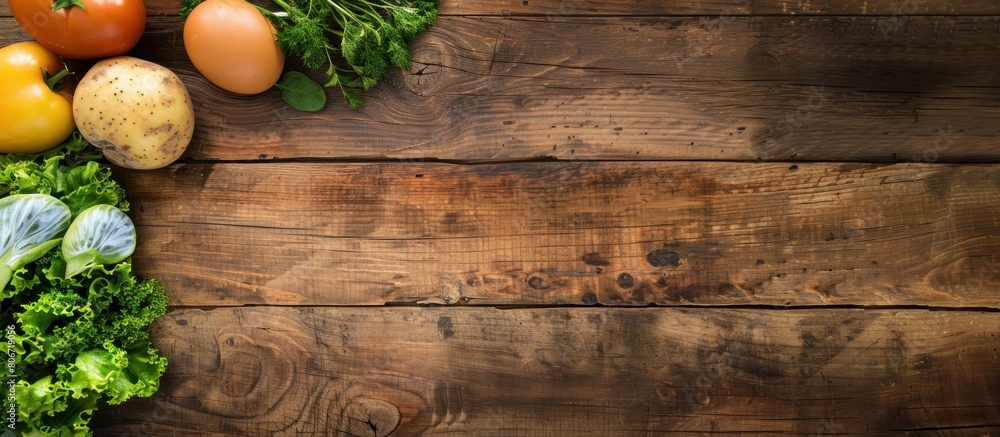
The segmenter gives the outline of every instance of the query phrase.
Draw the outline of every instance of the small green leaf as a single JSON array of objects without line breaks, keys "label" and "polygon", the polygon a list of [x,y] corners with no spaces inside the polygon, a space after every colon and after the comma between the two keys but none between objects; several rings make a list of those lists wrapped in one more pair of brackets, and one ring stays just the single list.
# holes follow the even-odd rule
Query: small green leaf
[{"label": "small green leaf", "polygon": [[326,103],[326,93],[322,86],[317,83],[304,74],[296,71],[289,71],[283,77],[276,85],[282,92],[282,98],[292,107],[300,111],[315,112],[323,109]]},{"label": "small green leaf", "polygon": [[363,99],[359,93],[352,91],[345,90],[344,93],[345,100],[351,109],[359,109],[363,104]]}]

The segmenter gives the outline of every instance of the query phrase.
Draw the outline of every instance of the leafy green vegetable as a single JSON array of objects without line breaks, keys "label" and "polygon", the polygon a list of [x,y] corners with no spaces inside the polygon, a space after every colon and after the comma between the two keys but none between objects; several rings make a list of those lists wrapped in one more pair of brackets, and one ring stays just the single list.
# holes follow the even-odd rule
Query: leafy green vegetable
[{"label": "leafy green vegetable", "polygon": [[[0,289],[0,326],[13,328],[13,368],[17,374],[13,406],[7,396],[0,396],[3,410],[17,408],[17,431],[22,435],[71,436],[90,434],[89,421],[98,405],[122,403],[131,398],[149,396],[157,391],[168,361],[152,345],[149,332],[151,323],[166,312],[167,299],[161,283],[152,278],[133,276],[129,260],[106,261],[117,257],[95,259],[93,265],[70,277],[66,277],[68,262],[58,248],[52,247],[36,259],[12,271],[9,282]],[[76,135],[56,150],[40,155],[0,155],[0,195],[7,199],[29,193],[43,193],[59,199],[69,209],[63,242],[75,224],[89,222],[97,217],[91,210],[108,216],[122,214],[128,207],[122,188],[114,181],[109,167],[99,162],[100,155]],[[103,247],[104,239],[98,239],[83,246]],[[100,225],[77,225],[77,232]]]},{"label": "leafy green vegetable", "polygon": [[288,71],[276,85],[282,92],[282,99],[294,108],[302,111],[311,112],[315,112],[320,110],[326,105],[326,94],[322,86],[315,82],[303,73],[295,71]]},{"label": "leafy green vegetable", "polygon": [[[390,66],[405,70],[410,68],[409,44],[417,34],[434,23],[438,14],[438,0],[273,0],[284,12],[280,14],[261,9],[274,22],[277,29],[277,43],[288,56],[300,57],[306,69],[317,71],[324,70],[328,79],[324,87],[339,87],[350,107],[357,108],[362,105],[361,92],[369,89],[387,76]],[[184,0],[179,14],[184,18],[201,0]],[[334,60],[346,60],[347,67],[339,66]]]},{"label": "leafy green vegetable", "polygon": [[14,271],[42,256],[46,252],[59,243],[57,236],[68,227],[71,214],[70,209],[56,198],[43,194],[19,194],[0,199],[0,252],[0,287],[6,287],[12,276]]},{"label": "leafy green vegetable", "polygon": [[62,253],[67,264],[65,277],[72,277],[98,264],[113,264],[124,260],[130,256],[136,247],[136,233],[135,228],[128,216],[120,210],[110,205],[100,204],[91,207],[82,212],[70,225],[62,241]]},{"label": "leafy green vegetable", "polygon": [[102,158],[99,150],[92,146],[77,132],[60,146],[42,154],[36,155],[0,155],[0,195],[38,193],[52,195],[68,206],[75,215],[93,205],[102,204],[114,205],[126,213],[129,207],[124,191],[113,179],[111,168],[96,161]]}]

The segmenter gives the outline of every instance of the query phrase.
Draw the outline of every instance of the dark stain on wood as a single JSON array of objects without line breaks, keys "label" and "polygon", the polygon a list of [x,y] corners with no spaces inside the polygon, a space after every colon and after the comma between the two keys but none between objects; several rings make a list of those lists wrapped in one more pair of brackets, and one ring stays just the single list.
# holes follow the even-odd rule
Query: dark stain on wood
[{"label": "dark stain on wood", "polygon": [[657,249],[648,253],[646,257],[647,262],[654,267],[676,267],[680,265],[680,256],[675,252],[664,249]]},{"label": "dark stain on wood", "polygon": [[597,253],[590,253],[583,255],[582,260],[585,264],[592,266],[607,266],[611,264],[610,261],[606,260],[601,254]]},{"label": "dark stain on wood", "polygon": [[628,273],[620,273],[616,280],[616,284],[620,287],[624,289],[629,289],[633,287],[635,283],[634,278]]},{"label": "dark stain on wood", "polygon": [[543,276],[539,275],[532,275],[527,279],[527,283],[530,288],[537,290],[545,290],[550,288],[550,284]]},{"label": "dark stain on wood", "polygon": [[647,282],[643,282],[631,290],[631,297],[634,302],[646,302],[655,294]]},{"label": "dark stain on wood", "polygon": [[453,322],[451,317],[445,316],[441,316],[437,322],[437,327],[442,336],[446,339],[455,335],[454,327]]}]

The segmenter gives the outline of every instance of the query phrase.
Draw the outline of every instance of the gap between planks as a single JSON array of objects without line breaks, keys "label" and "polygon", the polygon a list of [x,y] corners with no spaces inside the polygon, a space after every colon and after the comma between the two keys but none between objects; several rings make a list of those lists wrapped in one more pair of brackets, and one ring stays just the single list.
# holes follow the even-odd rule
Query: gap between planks
[{"label": "gap between planks", "polygon": [[610,305],[597,303],[592,305],[572,304],[513,304],[507,305],[485,304],[481,305],[463,301],[453,304],[431,304],[396,302],[387,302],[381,305],[310,304],[291,304],[287,305],[269,304],[217,305],[168,305],[168,311],[193,310],[211,311],[221,309],[244,308],[262,308],[271,307],[292,309],[297,308],[369,309],[416,308],[441,309],[446,308],[493,309],[503,311],[510,311],[544,309],[589,309],[628,310],[672,309],[693,310],[741,310],[786,311],[845,310],[884,311],[905,311],[991,313],[1000,313],[1000,307],[972,306],[963,306],[955,307],[924,305],[866,305],[856,304],[812,305],[774,305],[752,304],[733,305],[689,304],[662,304],[652,303],[645,305]]},{"label": "gap between planks", "polygon": [[654,164],[687,163],[757,164],[766,165],[788,164],[796,166],[850,164],[866,164],[882,166],[914,164],[940,166],[1000,164],[1000,160],[950,159],[943,157],[935,161],[889,160],[868,159],[864,160],[850,159],[781,160],[747,159],[733,159],[659,158],[638,160],[632,159],[587,158],[561,159],[557,157],[547,156],[522,159],[496,160],[431,158],[395,158],[378,156],[380,157],[297,157],[293,158],[267,157],[255,159],[232,159],[220,160],[184,158],[171,166],[190,165],[217,165],[246,164],[250,165],[269,164],[441,164],[472,167],[482,166],[559,163],[564,164],[583,163],[587,164],[618,163]]}]

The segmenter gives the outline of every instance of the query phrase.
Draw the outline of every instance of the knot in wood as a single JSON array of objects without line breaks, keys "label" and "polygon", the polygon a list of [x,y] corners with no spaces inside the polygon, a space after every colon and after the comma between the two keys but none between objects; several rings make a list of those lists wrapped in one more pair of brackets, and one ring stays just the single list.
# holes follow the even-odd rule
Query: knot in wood
[{"label": "knot in wood", "polygon": [[345,406],[343,413],[344,423],[347,427],[349,435],[374,435],[378,437],[387,436],[397,428],[401,417],[398,408],[386,401],[367,398],[363,398],[354,401]]}]

